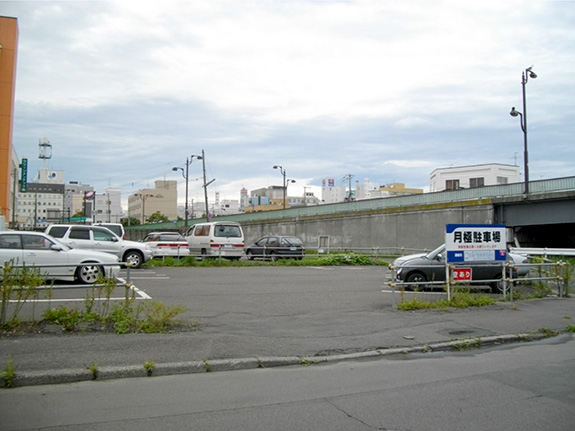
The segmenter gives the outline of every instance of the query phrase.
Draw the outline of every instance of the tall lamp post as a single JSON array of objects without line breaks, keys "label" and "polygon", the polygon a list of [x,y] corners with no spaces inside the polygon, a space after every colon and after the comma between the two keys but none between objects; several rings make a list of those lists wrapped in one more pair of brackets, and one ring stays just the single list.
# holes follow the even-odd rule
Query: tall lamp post
[{"label": "tall lamp post", "polygon": [[295,183],[296,181],[292,179],[287,179],[286,181],[286,172],[281,165],[275,165],[274,164],[273,169],[279,169],[281,174],[283,178],[283,209],[286,209],[286,198],[287,186],[287,182]]},{"label": "tall lamp post", "polygon": [[175,171],[181,170],[183,176],[186,181],[185,186],[185,217],[184,224],[186,228],[188,224],[188,199],[189,177],[189,167],[192,163],[194,156],[198,160],[202,160],[204,157],[196,155],[192,155],[188,158],[186,158],[186,168],[177,167],[173,167],[172,170]]},{"label": "tall lamp post", "polygon": [[532,66],[526,69],[522,73],[522,87],[523,109],[523,113],[516,110],[513,106],[510,113],[511,116],[515,117],[520,116],[520,123],[524,136],[524,192],[526,196],[529,192],[529,182],[528,159],[527,119],[526,108],[526,84],[529,78],[535,79],[537,76],[532,70]]},{"label": "tall lamp post", "polygon": [[204,150],[202,150],[202,156],[201,156],[203,167],[203,178],[204,186],[203,184],[204,189],[205,205],[205,213],[206,221],[208,221],[209,223],[210,218],[209,213],[208,196],[207,189],[208,185],[209,185],[215,181],[215,179],[213,179],[208,182],[207,183],[206,176],[205,155]]}]

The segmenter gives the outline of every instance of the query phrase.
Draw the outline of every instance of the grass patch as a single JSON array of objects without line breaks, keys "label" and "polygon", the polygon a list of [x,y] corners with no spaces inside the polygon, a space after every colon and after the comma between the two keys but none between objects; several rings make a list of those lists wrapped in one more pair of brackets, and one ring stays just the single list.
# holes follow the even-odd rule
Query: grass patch
[{"label": "grass patch", "polygon": [[280,258],[275,261],[259,259],[255,260],[230,260],[223,258],[211,258],[200,260],[195,257],[176,258],[168,257],[161,259],[153,259],[145,264],[148,266],[161,267],[239,267],[262,266],[349,266],[353,265],[368,266],[372,265],[383,266],[388,266],[389,262],[375,256],[349,252],[351,253],[332,253],[324,255],[314,256],[304,256],[301,260],[290,258]]},{"label": "grass patch", "polygon": [[497,301],[489,296],[478,294],[472,294],[469,292],[459,292],[455,291],[450,299],[443,299],[433,302],[419,301],[416,296],[410,300],[403,300],[397,304],[397,309],[403,311],[409,311],[431,309],[463,308],[472,307],[485,307],[493,304]]}]

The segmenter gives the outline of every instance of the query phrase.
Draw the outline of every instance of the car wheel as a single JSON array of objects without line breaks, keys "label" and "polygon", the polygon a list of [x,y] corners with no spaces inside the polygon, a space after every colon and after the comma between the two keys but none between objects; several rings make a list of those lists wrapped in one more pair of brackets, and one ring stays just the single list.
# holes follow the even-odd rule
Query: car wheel
[{"label": "car wheel", "polygon": [[[503,280],[499,280],[490,284],[491,290],[494,293],[499,294],[503,294],[505,288]],[[514,286],[514,283],[510,282],[507,282],[507,290],[508,290]],[[499,276],[494,276],[495,279]]]},{"label": "car wheel", "polygon": [[250,250],[246,251],[246,255],[248,260],[253,260],[254,258],[253,254],[252,256],[252,252],[253,251]]},{"label": "car wheel", "polygon": [[141,253],[137,251],[130,251],[125,254],[123,259],[125,263],[129,263],[131,268],[140,268],[143,263],[143,257]]},{"label": "car wheel", "polygon": [[269,256],[270,256],[270,260],[273,262],[277,261],[278,259],[277,254],[276,256],[276,252],[272,251]]},{"label": "car wheel", "polygon": [[79,282],[85,284],[92,284],[96,282],[100,276],[104,274],[104,271],[102,267],[97,265],[84,265],[77,268],[76,273],[76,277]]},{"label": "car wheel", "polygon": [[[411,272],[407,277],[405,281],[409,283],[421,283],[427,281],[425,275],[419,272]],[[419,285],[411,285],[405,286],[406,290],[413,290],[418,289],[418,290],[422,289],[426,286],[422,284],[417,284]]]}]

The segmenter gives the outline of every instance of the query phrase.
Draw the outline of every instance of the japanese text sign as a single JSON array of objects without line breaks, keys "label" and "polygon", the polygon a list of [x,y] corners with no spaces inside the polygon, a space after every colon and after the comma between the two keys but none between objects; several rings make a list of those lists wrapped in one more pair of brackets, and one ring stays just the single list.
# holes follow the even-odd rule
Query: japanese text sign
[{"label": "japanese text sign", "polygon": [[482,225],[448,224],[446,227],[446,233],[445,238],[446,246],[447,262],[451,263],[481,261],[481,262],[498,261],[505,261],[507,256],[506,247],[506,229],[505,225]]}]

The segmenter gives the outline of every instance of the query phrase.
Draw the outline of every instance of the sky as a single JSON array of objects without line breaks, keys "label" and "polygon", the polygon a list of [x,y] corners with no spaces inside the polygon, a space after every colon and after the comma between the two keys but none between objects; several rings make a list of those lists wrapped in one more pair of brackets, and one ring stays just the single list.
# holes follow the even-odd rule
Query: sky
[{"label": "sky", "polygon": [[[37,153],[40,139],[47,138],[52,146],[52,158],[46,161],[47,168],[66,171],[66,180],[92,185],[99,194],[110,188],[121,188],[124,203],[130,194],[154,185],[155,180],[177,180],[179,201],[184,202],[185,178],[172,167],[185,167],[187,159],[204,151],[207,181],[216,179],[208,188],[210,202],[218,191],[221,199],[238,200],[243,186],[250,190],[282,184],[282,174],[272,166],[281,165],[291,182],[287,191],[290,196],[312,191],[320,199],[322,178],[335,178],[336,185],[347,186],[346,175],[353,175],[352,182],[405,183],[407,187],[428,190],[430,173],[436,168],[491,163],[518,165],[523,173],[523,134],[518,117],[510,117],[511,106],[522,112],[522,73],[531,65],[538,76],[526,83],[529,166],[529,180],[575,176],[575,1],[474,1],[308,0],[76,1],[0,1],[0,15],[18,18],[19,38],[13,140],[18,157],[28,157],[30,178],[42,165]],[[189,168],[189,199],[203,201],[202,163],[194,158]]]}]

